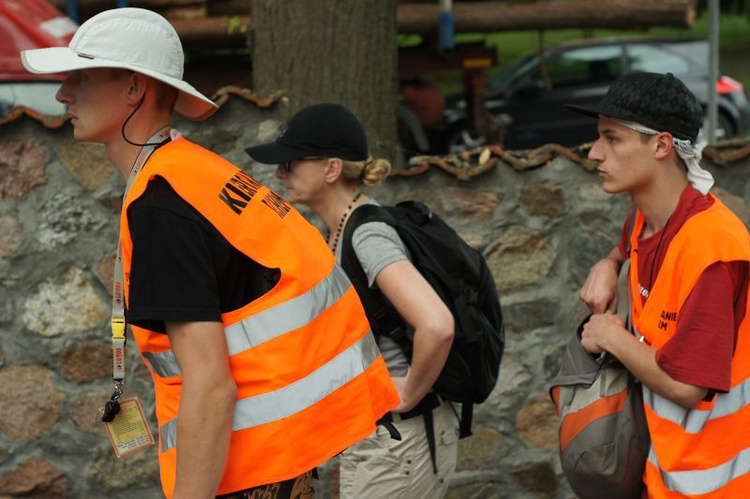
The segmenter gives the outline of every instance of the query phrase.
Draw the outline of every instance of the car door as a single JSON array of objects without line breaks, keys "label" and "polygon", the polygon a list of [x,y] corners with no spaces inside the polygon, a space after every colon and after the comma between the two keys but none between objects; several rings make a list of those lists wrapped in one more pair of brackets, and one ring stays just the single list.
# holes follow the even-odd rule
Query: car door
[{"label": "car door", "polygon": [[[586,105],[598,103],[606,93],[612,81],[618,78],[622,71],[622,48],[620,44],[607,44],[603,45],[574,47],[550,53],[545,62],[538,58],[538,63],[507,93],[503,112],[510,116],[512,123],[508,129],[507,146],[515,149],[535,148],[545,144],[554,143],[570,146],[587,142],[596,139],[596,121],[588,117],[574,113],[564,108],[563,104]],[[498,110],[492,110],[492,101],[487,105],[494,114],[498,114]]]}]

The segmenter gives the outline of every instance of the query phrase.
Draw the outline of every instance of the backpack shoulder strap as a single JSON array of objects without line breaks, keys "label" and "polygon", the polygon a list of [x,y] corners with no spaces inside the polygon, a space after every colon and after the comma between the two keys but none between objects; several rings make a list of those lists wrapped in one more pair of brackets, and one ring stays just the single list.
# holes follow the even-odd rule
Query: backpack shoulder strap
[{"label": "backpack shoulder strap", "polygon": [[376,336],[385,335],[390,337],[399,344],[408,357],[411,358],[411,343],[406,334],[405,323],[396,310],[382,293],[376,289],[370,288],[368,279],[353,247],[352,239],[356,228],[365,223],[377,221],[381,221],[393,226],[397,225],[396,220],[386,207],[368,204],[360,206],[353,211],[348,220],[342,235],[341,245],[341,266],[354,286],[362,303],[369,321],[371,329]]}]

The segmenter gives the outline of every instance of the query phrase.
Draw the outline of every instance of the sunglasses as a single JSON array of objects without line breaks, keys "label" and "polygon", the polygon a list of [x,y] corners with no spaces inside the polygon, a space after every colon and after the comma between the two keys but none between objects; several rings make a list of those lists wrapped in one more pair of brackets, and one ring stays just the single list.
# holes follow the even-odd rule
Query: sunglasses
[{"label": "sunglasses", "polygon": [[287,161],[279,163],[279,165],[285,173],[290,173],[292,170],[292,163],[296,161],[311,160],[323,160],[328,159],[327,157],[315,156],[311,156],[309,157],[305,157]]}]

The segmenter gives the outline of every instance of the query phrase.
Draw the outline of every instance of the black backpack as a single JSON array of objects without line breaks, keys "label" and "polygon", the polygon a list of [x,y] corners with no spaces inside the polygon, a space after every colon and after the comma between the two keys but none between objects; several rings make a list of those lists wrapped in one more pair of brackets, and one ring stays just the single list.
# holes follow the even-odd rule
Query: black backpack
[{"label": "black backpack", "polygon": [[370,288],[365,274],[352,246],[352,236],[356,228],[363,223],[378,221],[387,223],[395,229],[409,251],[413,264],[432,286],[453,314],[456,328],[453,343],[444,368],[433,386],[434,390],[445,399],[462,404],[460,423],[460,438],[470,436],[474,404],[484,402],[495,386],[504,349],[504,323],[498,294],[493,277],[482,254],[468,245],[456,232],[424,204],[413,201],[406,201],[393,206],[362,205],[352,213],[343,234],[341,264],[358,293],[375,336],[387,335],[399,344],[410,360],[412,352],[413,331],[379,290]]}]

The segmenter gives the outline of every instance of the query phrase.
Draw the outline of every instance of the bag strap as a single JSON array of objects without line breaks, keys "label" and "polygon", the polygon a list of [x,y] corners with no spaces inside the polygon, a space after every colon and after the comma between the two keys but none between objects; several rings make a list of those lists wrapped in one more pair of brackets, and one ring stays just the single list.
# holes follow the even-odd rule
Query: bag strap
[{"label": "bag strap", "polygon": [[341,265],[353,284],[365,309],[372,330],[376,337],[386,335],[397,343],[410,361],[412,352],[412,344],[406,333],[407,327],[405,322],[385,296],[377,289],[370,288],[367,277],[353,247],[352,240],[356,228],[365,223],[379,221],[395,225],[395,218],[383,207],[370,204],[358,206],[351,214],[342,235],[341,260]]}]

